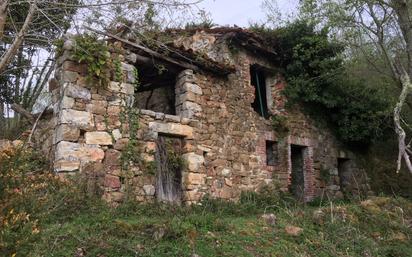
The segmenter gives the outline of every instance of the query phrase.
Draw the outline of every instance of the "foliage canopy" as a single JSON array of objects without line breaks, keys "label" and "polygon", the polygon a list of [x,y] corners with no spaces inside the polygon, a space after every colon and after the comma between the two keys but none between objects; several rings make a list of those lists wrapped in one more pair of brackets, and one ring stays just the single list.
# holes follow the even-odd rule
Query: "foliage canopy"
[{"label": "foliage canopy", "polygon": [[349,143],[368,143],[382,135],[387,127],[386,119],[390,116],[391,99],[387,97],[387,92],[382,88],[372,87],[366,84],[364,79],[358,79],[349,75],[347,68],[350,62],[344,58],[345,46],[329,39],[327,29],[316,30],[315,26],[301,20],[298,20],[278,29],[271,29],[260,26],[255,26],[251,28],[261,34],[268,43],[274,47],[278,54],[277,62],[282,69],[288,85],[285,91],[290,104],[303,103],[305,110],[309,110],[309,114],[319,117],[326,117],[341,139]]}]

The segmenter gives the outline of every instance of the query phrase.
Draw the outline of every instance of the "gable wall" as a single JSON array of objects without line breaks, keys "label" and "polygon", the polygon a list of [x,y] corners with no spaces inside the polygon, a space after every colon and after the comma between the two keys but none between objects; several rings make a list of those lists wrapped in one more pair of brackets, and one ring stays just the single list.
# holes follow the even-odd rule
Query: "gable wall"
[{"label": "gable wall", "polygon": [[[344,152],[328,129],[316,127],[313,121],[298,111],[288,112],[284,110],[284,99],[280,93],[285,85],[276,74],[268,78],[267,83],[270,88],[272,103],[270,110],[272,114],[287,115],[290,129],[290,136],[282,136],[273,129],[270,121],[259,116],[253,109],[251,105],[254,99],[254,89],[250,82],[249,66],[255,63],[271,68],[268,62],[241,51],[232,60],[237,69],[235,73],[223,78],[204,73],[195,74],[190,70],[185,70],[178,75],[175,87],[176,99],[176,116],[147,110],[139,110],[139,130],[130,132],[131,125],[125,116],[135,100],[132,53],[125,51],[121,56],[122,61],[123,78],[122,82],[111,82],[108,88],[99,88],[85,82],[87,68],[70,61],[70,47],[58,61],[58,67],[56,71],[57,86],[52,88],[56,126],[53,139],[54,170],[61,174],[79,173],[95,180],[102,192],[104,198],[111,202],[119,202],[125,199],[130,192],[140,201],[150,201],[155,199],[156,191],[156,165],[155,161],[156,139],[159,134],[182,137],[183,141],[183,158],[187,164],[182,181],[183,201],[189,203],[197,202],[206,195],[224,199],[235,200],[239,198],[241,191],[256,191],[262,186],[275,183],[279,184],[282,190],[287,191],[291,181],[291,144],[306,146],[304,153],[305,202],[326,192],[332,197],[339,196],[339,183],[337,173],[337,157],[345,157],[354,158],[348,152]],[[137,153],[142,159],[140,165],[130,165],[126,170],[122,165],[121,160],[126,150],[132,134],[136,134],[139,145]],[[278,141],[279,160],[275,166],[267,166],[265,140]],[[327,182],[320,180],[320,169],[326,170],[330,177]],[[353,165],[354,179],[362,173]],[[353,185],[365,186],[364,179],[360,178]]]},{"label": "gable wall", "polygon": [[[368,190],[363,172],[356,167],[356,158],[339,143],[328,128],[317,126],[315,122],[297,109],[285,111],[284,106],[285,98],[280,94],[286,83],[275,73],[268,78],[267,82],[270,86],[273,103],[269,109],[272,114],[279,114],[287,116],[290,132],[287,136],[277,132],[273,129],[270,121],[259,116],[253,109],[251,105],[254,99],[254,89],[250,82],[249,65],[256,64],[269,68],[275,68],[265,60],[257,58],[245,52],[240,52],[235,59],[237,66],[236,74],[229,75],[229,79],[220,79],[202,75],[198,75],[199,84],[203,92],[201,104],[203,112],[201,118],[202,128],[199,132],[199,142],[203,147],[212,149],[206,153],[205,164],[207,175],[208,193],[214,197],[225,198],[238,198],[242,190],[256,190],[264,185],[273,183],[280,184],[282,190],[287,191],[291,181],[291,144],[308,147],[304,150],[305,202],[326,193],[329,197],[342,197],[337,167],[337,158],[342,157],[354,160],[353,171],[357,186],[351,189],[354,193]],[[266,140],[278,142],[279,159],[276,166],[266,166]],[[323,174],[328,180],[321,179],[321,169]]]}]

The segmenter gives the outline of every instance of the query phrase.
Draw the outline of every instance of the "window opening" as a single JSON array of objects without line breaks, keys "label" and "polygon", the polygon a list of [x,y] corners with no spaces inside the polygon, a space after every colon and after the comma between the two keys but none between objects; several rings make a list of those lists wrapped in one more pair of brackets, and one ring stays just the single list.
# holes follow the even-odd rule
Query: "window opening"
[{"label": "window opening", "polygon": [[261,116],[265,118],[269,117],[267,98],[266,81],[265,73],[262,68],[256,65],[251,65],[250,68],[251,84],[254,86],[255,90],[255,98],[253,103],[252,104],[253,109]]},{"label": "window opening", "polygon": [[155,66],[144,66],[138,67],[139,73],[139,86],[135,95],[135,107],[142,109],[154,111],[172,115],[176,115],[175,98],[175,87],[178,71],[169,69],[162,70]]},{"label": "window opening", "polygon": [[278,146],[277,142],[273,141],[266,141],[266,161],[268,166],[275,166],[278,162]]},{"label": "window opening", "polygon": [[303,201],[304,199],[304,193],[305,189],[304,186],[305,181],[304,174],[304,151],[306,147],[295,145],[291,145],[291,178],[290,191],[298,200]]}]

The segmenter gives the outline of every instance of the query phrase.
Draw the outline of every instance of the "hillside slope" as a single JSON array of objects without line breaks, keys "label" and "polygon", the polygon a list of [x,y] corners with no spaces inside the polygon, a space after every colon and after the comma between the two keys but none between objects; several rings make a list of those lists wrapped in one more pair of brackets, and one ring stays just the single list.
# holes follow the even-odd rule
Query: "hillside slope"
[{"label": "hillside slope", "polygon": [[47,162],[42,161],[41,156],[30,150],[18,148],[0,152],[0,256],[98,256],[102,257],[119,256],[202,256],[365,256],[412,256],[412,202],[403,198],[376,197],[358,202],[314,202],[309,205],[303,205],[294,201],[290,196],[282,194],[272,188],[268,188],[259,193],[244,193],[238,203],[206,199],[199,205],[183,207],[152,203],[143,205],[131,199],[117,207],[109,206],[100,199],[92,180],[81,176],[63,180],[47,172],[43,172],[47,167]]}]

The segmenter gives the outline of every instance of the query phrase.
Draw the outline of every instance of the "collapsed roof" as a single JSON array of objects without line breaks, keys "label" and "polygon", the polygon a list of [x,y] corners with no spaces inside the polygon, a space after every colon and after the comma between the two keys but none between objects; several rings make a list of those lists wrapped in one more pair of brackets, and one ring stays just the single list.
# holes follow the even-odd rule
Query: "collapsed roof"
[{"label": "collapsed roof", "polygon": [[238,27],[219,27],[215,28],[175,29],[169,29],[162,33],[163,36],[167,36],[172,40],[150,39],[150,43],[140,41],[130,37],[126,38],[116,34],[91,30],[108,37],[112,40],[121,42],[124,48],[128,49],[137,55],[137,62],[150,65],[164,65],[168,67],[178,67],[186,69],[191,69],[198,72],[204,71],[224,76],[234,72],[235,68],[229,57],[224,55],[220,49],[225,46],[234,47],[241,47],[253,53],[270,59],[276,57],[276,53],[274,49],[266,45],[264,40],[257,34],[249,30]]}]

